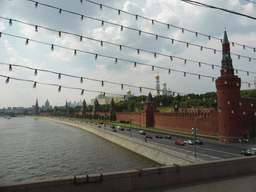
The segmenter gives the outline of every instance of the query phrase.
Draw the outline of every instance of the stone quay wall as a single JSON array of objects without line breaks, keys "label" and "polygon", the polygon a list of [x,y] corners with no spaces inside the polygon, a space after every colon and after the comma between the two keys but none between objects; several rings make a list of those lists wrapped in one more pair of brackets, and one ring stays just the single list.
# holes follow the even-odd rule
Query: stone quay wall
[{"label": "stone quay wall", "polygon": [[38,181],[33,182],[15,183],[7,184],[0,186],[0,192],[7,192],[13,191],[20,192],[37,192],[41,191],[56,192],[74,192],[85,191],[89,192],[94,191],[117,192],[152,189],[167,186],[173,186],[179,184],[218,178],[240,174],[256,172],[256,157],[242,157],[233,159],[217,161],[208,163],[204,163],[184,165],[181,166],[177,164],[170,166],[166,166],[154,168],[149,168],[134,170],[98,174],[82,175],[78,176],[61,178]]}]

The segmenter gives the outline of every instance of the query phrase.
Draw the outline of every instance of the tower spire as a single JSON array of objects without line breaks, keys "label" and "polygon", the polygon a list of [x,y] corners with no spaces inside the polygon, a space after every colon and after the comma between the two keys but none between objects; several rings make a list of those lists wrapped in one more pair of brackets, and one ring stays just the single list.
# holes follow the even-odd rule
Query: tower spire
[{"label": "tower spire", "polygon": [[[222,46],[222,62],[221,60],[222,65],[221,70],[223,70],[226,72],[224,73],[222,72],[221,76],[231,76],[229,75],[233,76],[234,75],[234,71],[232,63],[232,60],[230,54],[230,42],[229,44],[227,33],[225,29],[224,34],[224,36]],[[226,71],[229,70],[228,72]]]}]

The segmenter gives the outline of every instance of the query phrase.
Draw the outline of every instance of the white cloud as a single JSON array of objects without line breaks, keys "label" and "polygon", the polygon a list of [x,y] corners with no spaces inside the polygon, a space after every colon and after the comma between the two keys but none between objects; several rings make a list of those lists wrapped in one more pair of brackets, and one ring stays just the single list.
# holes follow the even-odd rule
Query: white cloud
[{"label": "white cloud", "polygon": [[4,24],[1,20],[0,22],[0,31],[4,31],[6,29]]}]

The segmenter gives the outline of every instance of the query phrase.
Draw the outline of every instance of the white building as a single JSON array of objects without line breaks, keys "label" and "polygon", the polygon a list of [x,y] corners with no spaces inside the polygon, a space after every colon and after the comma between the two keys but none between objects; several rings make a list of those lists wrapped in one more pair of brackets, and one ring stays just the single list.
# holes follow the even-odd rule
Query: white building
[{"label": "white building", "polygon": [[155,90],[152,95],[153,97],[161,95],[167,95],[167,96],[171,95],[171,92],[169,88],[167,91],[167,84],[164,82],[162,85],[162,89],[160,89],[160,80],[159,82],[160,77],[157,73],[155,76]]}]

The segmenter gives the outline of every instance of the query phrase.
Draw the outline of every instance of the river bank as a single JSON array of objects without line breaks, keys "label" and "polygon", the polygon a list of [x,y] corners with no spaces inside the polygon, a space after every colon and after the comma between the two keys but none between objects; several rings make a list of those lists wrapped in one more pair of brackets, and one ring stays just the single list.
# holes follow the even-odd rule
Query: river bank
[{"label": "river bank", "polygon": [[198,158],[184,154],[178,152],[157,144],[153,143],[148,143],[136,138],[132,138],[113,132],[107,131],[101,128],[98,128],[87,123],[80,121],[71,120],[62,118],[44,117],[32,117],[35,118],[44,119],[76,127],[90,132],[110,141],[116,144],[134,152],[150,159],[163,165],[170,165],[177,164],[181,165],[195,163],[200,163],[205,161]]}]

